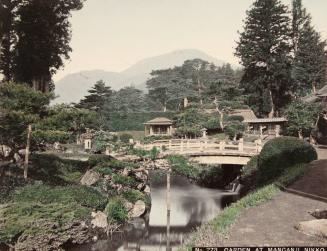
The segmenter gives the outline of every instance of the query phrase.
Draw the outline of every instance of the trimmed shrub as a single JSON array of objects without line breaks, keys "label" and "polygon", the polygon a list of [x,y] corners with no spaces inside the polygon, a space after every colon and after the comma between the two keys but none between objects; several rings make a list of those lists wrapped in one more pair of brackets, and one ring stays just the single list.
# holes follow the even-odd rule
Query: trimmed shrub
[{"label": "trimmed shrub", "polygon": [[149,156],[152,161],[153,161],[157,159],[160,152],[160,151],[157,147],[153,147],[150,151]]},{"label": "trimmed shrub", "polygon": [[278,177],[282,174],[284,170],[296,164],[303,163],[308,163],[312,161],[317,159],[317,154],[314,148],[308,143],[304,141],[297,138],[289,137],[282,137],[271,140],[265,144],[258,158],[258,167],[260,178],[260,182],[265,182],[274,179]]},{"label": "trimmed shrub", "polygon": [[175,113],[173,112],[135,112],[127,113],[115,112],[117,113],[112,113],[109,122],[108,120],[108,125],[111,130],[115,132],[122,131],[134,130],[139,131],[143,131],[145,126],[142,124],[148,121],[157,117],[165,117],[171,119],[174,117]]},{"label": "trimmed shrub", "polygon": [[228,121],[236,121],[243,122],[244,121],[244,117],[240,115],[232,115],[228,117],[227,120]]},{"label": "trimmed shrub", "polygon": [[153,136],[148,136],[143,139],[142,142],[142,143],[147,144],[151,143],[157,140],[168,140],[172,138],[171,136],[159,136],[151,135]]},{"label": "trimmed shrub", "polygon": [[129,143],[129,140],[134,138],[133,137],[132,135],[127,133],[124,133],[119,136],[121,142],[125,143]]},{"label": "trimmed shrub", "polygon": [[128,218],[128,212],[124,205],[124,202],[122,198],[118,197],[113,197],[115,198],[110,199],[105,209],[105,213],[107,214],[109,222],[110,221],[115,221],[119,223],[121,223],[125,222]]}]

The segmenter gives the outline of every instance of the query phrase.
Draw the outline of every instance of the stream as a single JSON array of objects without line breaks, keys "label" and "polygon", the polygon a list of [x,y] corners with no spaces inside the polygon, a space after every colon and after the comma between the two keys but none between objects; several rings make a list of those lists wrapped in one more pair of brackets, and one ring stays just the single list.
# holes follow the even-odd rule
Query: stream
[{"label": "stream", "polygon": [[157,174],[154,170],[150,175],[151,179],[151,197],[152,205],[150,213],[142,218],[136,219],[129,225],[124,228],[123,232],[119,233],[115,233],[112,237],[89,244],[83,245],[70,249],[70,251],[144,251],[175,251],[185,240],[190,232],[202,224],[212,219],[219,214],[222,209],[238,198],[237,194],[222,190],[205,188],[192,183],[187,178],[179,176],[171,176],[171,207],[170,224],[169,247],[167,250],[167,219],[166,196],[166,176]]}]

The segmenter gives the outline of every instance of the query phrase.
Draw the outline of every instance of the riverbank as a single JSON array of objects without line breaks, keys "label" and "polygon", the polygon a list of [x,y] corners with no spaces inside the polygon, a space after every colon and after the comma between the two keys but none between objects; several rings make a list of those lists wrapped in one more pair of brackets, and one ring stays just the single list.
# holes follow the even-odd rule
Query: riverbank
[{"label": "riverbank", "polygon": [[[181,250],[189,250],[193,246],[244,246],[285,245],[319,245],[323,246],[327,244],[327,240],[316,237],[308,236],[301,233],[295,229],[296,225],[303,221],[316,219],[308,213],[318,209],[326,209],[327,203],[322,201],[282,191],[280,185],[285,186],[290,185],[289,188],[313,193],[317,193],[317,186],[313,185],[313,179],[327,181],[327,160],[319,160],[308,165],[304,164],[300,164],[291,168],[275,182],[249,194],[236,203],[227,208],[217,217],[212,221],[200,227],[192,236],[187,243]],[[327,198],[326,189],[322,184],[318,182],[321,188],[319,195]]]},{"label": "riverbank", "polygon": [[19,176],[21,172],[20,167],[13,165],[8,166],[0,188],[2,192],[0,200],[0,243],[5,244],[18,250],[62,250],[71,245],[81,244],[95,240],[124,224],[130,217],[138,217],[146,213],[150,206],[149,189],[147,185],[148,179],[147,172],[141,168],[138,163],[118,161],[106,156],[93,156],[87,161],[81,161],[62,159],[53,155],[37,154],[32,156],[29,171],[29,179],[26,181]]}]

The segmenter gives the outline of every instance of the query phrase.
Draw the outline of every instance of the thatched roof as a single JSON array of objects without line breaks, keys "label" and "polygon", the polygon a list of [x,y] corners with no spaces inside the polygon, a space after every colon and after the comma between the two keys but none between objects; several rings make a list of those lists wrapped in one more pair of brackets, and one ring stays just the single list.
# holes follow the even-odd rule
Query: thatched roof
[{"label": "thatched roof", "polygon": [[232,110],[229,114],[231,116],[241,116],[245,119],[243,120],[248,120],[257,119],[256,115],[254,114],[253,110],[249,109],[234,109],[236,110]]},{"label": "thatched roof", "polygon": [[148,125],[172,125],[173,123],[173,121],[167,118],[163,117],[160,117],[153,119],[143,124]]}]

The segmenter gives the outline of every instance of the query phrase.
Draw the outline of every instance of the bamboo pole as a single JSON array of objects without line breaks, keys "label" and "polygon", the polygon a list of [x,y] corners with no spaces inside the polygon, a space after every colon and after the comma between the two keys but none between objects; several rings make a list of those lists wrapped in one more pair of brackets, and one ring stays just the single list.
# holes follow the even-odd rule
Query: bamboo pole
[{"label": "bamboo pole", "polygon": [[28,125],[27,134],[27,140],[25,156],[24,169],[24,178],[26,181],[28,174],[28,168],[29,158],[30,148],[30,144],[31,138],[32,128],[31,124]]},{"label": "bamboo pole", "polygon": [[167,192],[166,196],[167,212],[167,245],[166,250],[169,251],[170,251],[170,214],[171,208],[170,187],[170,169],[168,169],[167,174]]}]

